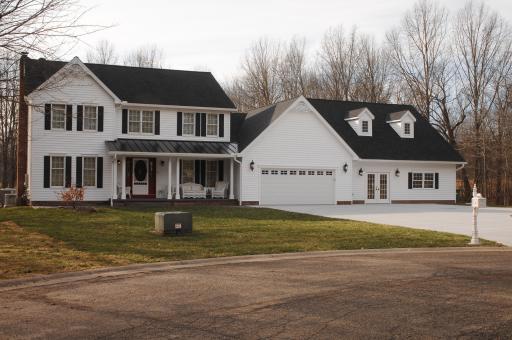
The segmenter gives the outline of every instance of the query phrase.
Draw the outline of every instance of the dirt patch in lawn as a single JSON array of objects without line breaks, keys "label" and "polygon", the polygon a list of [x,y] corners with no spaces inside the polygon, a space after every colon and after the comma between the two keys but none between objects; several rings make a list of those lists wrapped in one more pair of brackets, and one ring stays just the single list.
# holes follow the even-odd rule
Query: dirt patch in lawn
[{"label": "dirt patch in lawn", "polygon": [[111,265],[121,265],[129,262],[116,256],[97,255],[71,249],[63,242],[54,239],[46,235],[24,229],[13,222],[9,221],[5,222],[0,222],[0,279],[15,278],[30,275],[69,271],[75,271]]}]

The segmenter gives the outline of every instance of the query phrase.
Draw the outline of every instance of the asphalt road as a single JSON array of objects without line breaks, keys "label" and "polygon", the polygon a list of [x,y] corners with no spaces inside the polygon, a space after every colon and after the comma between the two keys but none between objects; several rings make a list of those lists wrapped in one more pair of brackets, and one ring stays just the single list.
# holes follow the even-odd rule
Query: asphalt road
[{"label": "asphalt road", "polygon": [[148,338],[203,338],[229,339],[284,338],[290,339],[381,338],[510,338],[512,334],[512,249],[502,248],[431,251],[337,252],[192,261],[77,274],[58,275],[35,281],[0,282],[0,338]]}]

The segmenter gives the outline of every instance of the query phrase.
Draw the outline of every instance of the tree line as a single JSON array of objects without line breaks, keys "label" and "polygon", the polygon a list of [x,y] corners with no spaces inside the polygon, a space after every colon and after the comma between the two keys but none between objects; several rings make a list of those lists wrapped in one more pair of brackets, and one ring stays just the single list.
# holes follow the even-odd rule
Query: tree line
[{"label": "tree line", "polygon": [[430,0],[419,0],[407,11],[396,26],[386,33],[384,41],[378,43],[373,36],[361,33],[355,28],[347,31],[341,25],[326,31],[318,50],[308,51],[305,39],[297,37],[285,42],[262,38],[254,43],[246,52],[240,66],[242,73],[226,84],[227,92],[240,110],[244,112],[301,95],[308,97],[341,100],[412,104],[467,161],[468,165],[458,172],[458,199],[466,201],[470,198],[472,185],[476,182],[480,190],[492,203],[509,206],[512,201],[512,173],[511,169],[512,151],[512,115],[511,111],[512,91],[512,39],[510,25],[504,18],[483,3],[469,1],[460,9],[452,13],[438,3]]}]

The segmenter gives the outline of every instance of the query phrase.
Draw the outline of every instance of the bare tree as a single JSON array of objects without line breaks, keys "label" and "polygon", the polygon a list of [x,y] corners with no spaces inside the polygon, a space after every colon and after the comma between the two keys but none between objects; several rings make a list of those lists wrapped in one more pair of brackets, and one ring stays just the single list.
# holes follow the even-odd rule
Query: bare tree
[{"label": "bare tree", "polygon": [[130,52],[125,56],[124,61],[124,65],[131,66],[151,68],[163,68],[164,59],[165,55],[162,49],[155,45],[146,45],[138,48]]},{"label": "bare tree", "polygon": [[115,50],[114,44],[107,40],[100,40],[93,49],[87,52],[86,57],[87,62],[91,63],[104,64],[116,64],[118,61],[118,56]]},{"label": "bare tree", "polygon": [[325,92],[324,97],[331,99],[349,100],[351,97],[355,81],[356,66],[358,57],[357,40],[357,35],[355,27],[346,38],[342,25],[336,28],[332,28],[327,31],[323,38],[319,56],[320,72],[320,78]]},{"label": "bare tree", "polygon": [[79,1],[71,0],[1,0],[0,5],[0,48],[6,50],[17,53],[21,51],[30,52],[36,52],[45,55],[52,55],[60,49],[63,45],[71,40],[76,40],[82,36],[106,28],[95,25],[86,25],[81,22],[82,18],[87,11],[79,5]]},{"label": "bare tree", "polygon": [[354,88],[352,95],[352,99],[361,101],[378,102],[385,102],[389,101],[391,94],[391,86],[390,67],[388,55],[388,51],[384,48],[377,45],[374,39],[368,36],[360,36],[359,47],[356,77]]},{"label": "bare tree", "polygon": [[512,61],[510,57],[511,49],[510,29],[503,19],[495,13],[490,11],[484,4],[477,5],[470,0],[458,13],[455,28],[455,37],[456,55],[459,61],[458,75],[463,87],[463,107],[471,120],[474,139],[471,142],[471,153],[474,169],[474,180],[483,188],[482,192],[486,195],[486,187],[485,183],[486,177],[484,128],[488,116],[492,109],[499,91],[496,90],[496,84],[501,84],[510,71]]},{"label": "bare tree", "polygon": [[289,99],[303,94],[308,95],[309,72],[307,69],[305,51],[305,40],[294,37],[284,48],[278,67],[278,73],[283,99]]},{"label": "bare tree", "polygon": [[400,26],[387,34],[387,41],[390,47],[390,55],[396,72],[408,86],[409,96],[422,115],[429,119],[433,109],[434,92],[435,83],[444,48],[447,29],[447,10],[431,0],[420,0],[405,15]]}]

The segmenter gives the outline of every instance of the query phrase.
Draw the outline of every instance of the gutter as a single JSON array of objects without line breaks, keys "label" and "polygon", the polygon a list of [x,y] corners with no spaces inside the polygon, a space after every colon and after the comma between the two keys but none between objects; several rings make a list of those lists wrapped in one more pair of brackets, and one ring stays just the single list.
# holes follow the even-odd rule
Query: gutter
[{"label": "gutter", "polygon": [[456,167],[456,172],[463,169],[466,165],[467,163],[465,162],[463,163],[458,167]]}]

